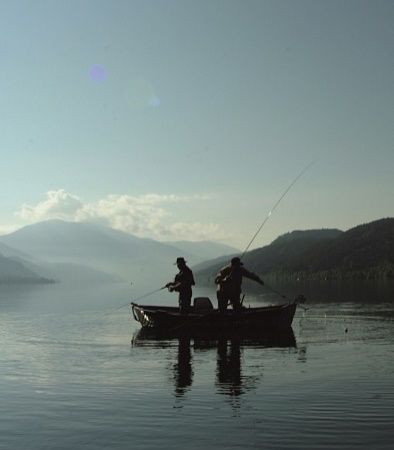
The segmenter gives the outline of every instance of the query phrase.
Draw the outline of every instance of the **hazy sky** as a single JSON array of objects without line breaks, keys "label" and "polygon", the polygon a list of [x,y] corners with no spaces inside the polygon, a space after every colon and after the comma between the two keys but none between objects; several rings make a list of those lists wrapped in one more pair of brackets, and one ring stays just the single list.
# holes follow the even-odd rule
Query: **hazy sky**
[{"label": "hazy sky", "polygon": [[5,233],[34,222],[54,218],[95,221],[142,236],[163,240],[215,240],[244,249],[287,187],[309,163],[316,161],[291,188],[253,242],[252,248],[264,246],[281,234],[297,229],[338,228],[343,230],[384,217],[394,217],[394,4],[393,0],[111,0],[0,0],[0,114],[1,122],[0,233]]}]

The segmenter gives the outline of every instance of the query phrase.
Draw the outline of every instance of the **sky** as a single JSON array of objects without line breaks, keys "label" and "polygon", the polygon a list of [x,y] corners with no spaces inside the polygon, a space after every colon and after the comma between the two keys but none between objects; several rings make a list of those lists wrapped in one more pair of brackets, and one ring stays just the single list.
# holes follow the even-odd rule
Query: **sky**
[{"label": "sky", "polygon": [[160,241],[212,240],[243,249],[262,247],[288,231],[335,227],[344,231],[358,225],[394,215],[394,2],[390,0],[135,0],[0,0],[0,207],[0,235],[34,223],[51,219],[94,222]]}]

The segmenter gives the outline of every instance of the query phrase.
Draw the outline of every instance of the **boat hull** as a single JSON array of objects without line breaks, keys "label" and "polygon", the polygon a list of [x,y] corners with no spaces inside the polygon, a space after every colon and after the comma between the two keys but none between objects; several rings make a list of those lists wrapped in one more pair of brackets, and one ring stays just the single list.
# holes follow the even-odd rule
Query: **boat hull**
[{"label": "boat hull", "polygon": [[245,330],[249,332],[268,333],[272,333],[291,328],[297,305],[296,301],[295,303],[263,307],[249,308],[244,308],[239,312],[234,312],[232,309],[225,312],[220,312],[216,309],[204,311],[195,311],[193,307],[188,315],[180,314],[179,309],[174,307],[168,307],[144,305],[132,304],[132,309],[135,320],[139,322],[143,328],[151,329],[156,331],[169,332],[191,331],[196,332],[233,332]]}]

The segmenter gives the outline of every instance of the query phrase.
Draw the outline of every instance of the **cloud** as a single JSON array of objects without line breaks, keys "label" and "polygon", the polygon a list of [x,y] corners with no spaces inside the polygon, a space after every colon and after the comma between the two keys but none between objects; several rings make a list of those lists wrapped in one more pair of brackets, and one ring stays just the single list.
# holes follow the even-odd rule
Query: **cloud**
[{"label": "cloud", "polygon": [[22,219],[30,221],[40,221],[50,219],[72,220],[79,209],[83,208],[83,204],[77,196],[67,193],[62,189],[57,191],[49,191],[47,194],[47,199],[35,206],[31,206],[26,204],[23,204],[18,214]]},{"label": "cloud", "polygon": [[176,208],[179,213],[180,208],[179,204],[186,203],[189,210],[190,203],[197,201],[207,201],[209,197],[197,195],[193,196],[161,195],[153,193],[140,196],[120,195],[112,194],[93,203],[85,203],[77,196],[62,189],[47,192],[46,199],[35,205],[23,204],[17,214],[25,221],[30,223],[40,221],[55,219],[70,221],[99,223],[121,231],[125,231],[140,237],[149,237],[160,241],[181,240],[221,240],[224,236],[220,225],[215,223],[193,222],[189,223],[176,220],[176,216],[169,211],[168,205],[178,204]]}]

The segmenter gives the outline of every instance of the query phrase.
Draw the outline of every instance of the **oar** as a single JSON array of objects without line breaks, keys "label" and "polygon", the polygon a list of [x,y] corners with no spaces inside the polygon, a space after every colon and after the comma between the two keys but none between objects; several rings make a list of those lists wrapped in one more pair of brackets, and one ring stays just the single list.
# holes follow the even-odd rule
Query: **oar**
[{"label": "oar", "polygon": [[[166,286],[164,286],[160,288],[143,295],[134,300],[131,304],[132,304],[142,299],[162,290],[166,288]],[[103,315],[102,317],[104,317],[115,312],[116,311],[124,307],[129,305],[130,303],[131,302],[129,302],[125,304],[120,306],[117,308]]]}]

